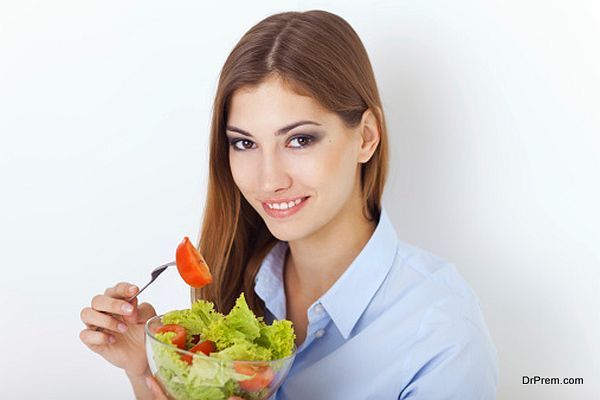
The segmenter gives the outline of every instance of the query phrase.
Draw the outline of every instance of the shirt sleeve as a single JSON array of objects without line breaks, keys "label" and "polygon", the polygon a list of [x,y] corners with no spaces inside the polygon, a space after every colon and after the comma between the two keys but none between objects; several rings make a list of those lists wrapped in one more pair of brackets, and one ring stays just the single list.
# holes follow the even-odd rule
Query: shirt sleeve
[{"label": "shirt sleeve", "polygon": [[477,309],[474,318],[456,304],[446,304],[441,306],[433,307],[424,319],[417,335],[417,339],[406,361],[405,370],[408,381],[397,398],[400,400],[492,400],[496,398],[498,379],[497,354],[486,327]]}]

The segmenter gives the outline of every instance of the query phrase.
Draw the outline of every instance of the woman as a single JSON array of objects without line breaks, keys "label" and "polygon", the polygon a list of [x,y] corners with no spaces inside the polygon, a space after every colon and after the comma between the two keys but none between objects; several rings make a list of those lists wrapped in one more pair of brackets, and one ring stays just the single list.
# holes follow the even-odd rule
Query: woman
[{"label": "woman", "polygon": [[[357,34],[344,19],[325,11],[285,12],[271,16],[251,28],[234,48],[222,69],[214,105],[211,134],[209,186],[199,248],[213,271],[215,283],[192,293],[192,300],[202,298],[212,301],[221,312],[228,312],[242,290],[251,308],[268,321],[285,318],[294,322],[298,352],[293,366],[276,399],[494,399],[498,376],[496,354],[474,294],[452,265],[428,253],[400,241],[381,203],[388,161],[386,124],[369,58]],[[143,346],[143,323],[155,313],[151,305],[123,301],[139,289],[123,282],[92,299],[91,307],[82,310],[82,321],[88,326],[81,334],[82,342],[127,373],[138,399],[160,397],[158,386],[150,376]]]}]

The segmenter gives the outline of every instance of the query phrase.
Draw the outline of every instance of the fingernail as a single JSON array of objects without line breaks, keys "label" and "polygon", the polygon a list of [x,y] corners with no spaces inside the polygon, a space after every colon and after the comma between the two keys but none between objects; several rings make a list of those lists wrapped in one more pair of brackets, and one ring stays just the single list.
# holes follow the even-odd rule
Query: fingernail
[{"label": "fingernail", "polygon": [[128,329],[126,325],[122,323],[120,323],[117,325],[117,329],[121,332],[125,332]]},{"label": "fingernail", "polygon": [[137,289],[137,287],[135,286],[130,286],[128,290],[130,294],[132,294],[136,293]]},{"label": "fingernail", "polygon": [[152,381],[150,377],[146,377],[145,380],[147,386],[151,391],[153,388]]},{"label": "fingernail", "polygon": [[123,304],[122,307],[122,311],[126,314],[128,314],[132,313],[133,309],[133,306],[129,304]]},{"label": "fingernail", "polygon": [[111,344],[116,342],[116,338],[113,336],[109,336],[108,340]]}]

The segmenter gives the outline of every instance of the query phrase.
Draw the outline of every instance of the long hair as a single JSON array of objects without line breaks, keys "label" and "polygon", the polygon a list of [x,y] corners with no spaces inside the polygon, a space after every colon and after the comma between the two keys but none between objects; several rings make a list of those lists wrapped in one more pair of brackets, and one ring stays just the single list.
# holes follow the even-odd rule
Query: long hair
[{"label": "long hair", "polygon": [[369,215],[378,220],[381,212],[381,199],[388,168],[388,142],[385,121],[373,71],[366,50],[353,28],[342,17],[320,10],[302,12],[285,12],[269,16],[251,28],[239,41],[227,58],[221,71],[213,107],[211,130],[208,187],[199,247],[213,274],[214,282],[201,289],[192,289],[192,301],[202,298],[213,302],[217,310],[228,313],[242,290],[251,309],[259,316],[264,316],[264,304],[254,291],[254,280],[263,259],[277,241],[267,228],[261,217],[244,198],[234,182],[229,165],[229,148],[225,133],[226,122],[232,96],[239,88],[256,86],[270,76],[277,75],[288,86],[300,94],[311,96],[326,109],[337,114],[348,127],[356,127],[368,108],[376,115],[381,138],[379,144],[370,160],[361,166],[361,185],[365,216]]}]

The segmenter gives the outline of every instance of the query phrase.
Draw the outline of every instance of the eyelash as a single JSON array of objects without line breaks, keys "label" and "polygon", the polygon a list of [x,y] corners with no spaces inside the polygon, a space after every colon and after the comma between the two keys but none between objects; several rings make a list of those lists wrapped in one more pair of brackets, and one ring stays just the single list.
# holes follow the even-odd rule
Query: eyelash
[{"label": "eyelash", "polygon": [[[308,135],[302,134],[304,135],[298,135],[294,136],[290,139],[288,143],[294,140],[299,139],[304,139],[309,143],[291,148],[296,149],[303,149],[311,145],[315,140],[315,136]],[[229,141],[230,146],[236,151],[243,151],[252,150],[252,148],[248,149],[241,149],[236,146],[238,142],[245,142],[254,143],[250,140],[241,138],[236,138]]]}]

